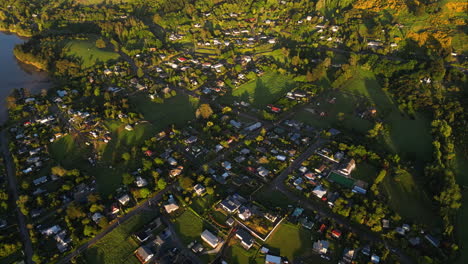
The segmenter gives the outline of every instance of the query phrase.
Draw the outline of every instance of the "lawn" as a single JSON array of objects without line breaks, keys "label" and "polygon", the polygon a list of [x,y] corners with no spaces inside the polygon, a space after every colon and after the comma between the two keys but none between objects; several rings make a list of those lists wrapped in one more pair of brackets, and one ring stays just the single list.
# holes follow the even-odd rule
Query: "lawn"
[{"label": "lawn", "polygon": [[136,232],[146,224],[150,222],[157,215],[153,212],[144,212],[133,217],[113,230],[113,231],[106,235],[93,246],[84,252],[84,258],[88,264],[119,264],[123,263],[130,264],[138,264],[139,262],[133,254],[134,250],[139,247],[138,243],[130,236]]},{"label": "lawn", "polygon": [[83,68],[88,68],[92,66],[97,63],[101,63],[106,62],[112,60],[117,60],[120,56],[119,54],[114,52],[107,48],[101,49],[97,48],[95,44],[95,39],[91,38],[87,40],[71,40],[66,43],[64,49],[66,51],[66,55],[79,58],[81,61]]},{"label": "lawn", "polygon": [[266,242],[267,244],[266,246],[275,252],[277,252],[282,256],[286,256],[290,261],[299,256],[312,250],[313,243],[314,241],[310,239],[312,235],[310,231],[288,223],[282,223],[280,227],[276,230]]},{"label": "lawn", "polygon": [[384,193],[388,198],[390,207],[404,217],[412,219],[430,226],[436,226],[439,222],[439,218],[433,213],[437,210],[432,207],[431,200],[423,190],[424,188],[420,187],[420,183],[415,178],[414,173],[405,172],[398,175],[387,175],[380,185]]},{"label": "lawn", "polygon": [[236,244],[233,245],[227,249],[226,254],[226,258],[228,261],[228,263],[237,264],[248,264],[254,261],[255,257],[254,255],[257,248],[253,247],[247,251],[243,247],[238,244],[238,240],[236,240]]},{"label": "lawn", "polygon": [[143,114],[144,118],[152,124],[156,130],[160,130],[164,129],[170,125],[175,124],[180,126],[195,118],[195,112],[198,107],[198,99],[183,94],[179,94],[171,98],[165,100],[164,103],[158,103],[152,102],[147,96],[140,94],[130,98],[130,101],[137,111]]},{"label": "lawn", "polygon": [[250,102],[254,107],[263,108],[267,105],[276,101],[296,86],[296,85],[292,78],[288,76],[273,72],[269,72],[264,74],[264,75],[244,84],[232,91],[233,93],[222,98],[222,101],[229,103],[235,101],[233,100]]},{"label": "lawn", "polygon": [[214,196],[206,194],[202,197],[198,197],[195,199],[194,199],[192,204],[191,205],[191,206],[197,213],[201,215],[205,210],[209,210],[215,200]]},{"label": "lawn", "polygon": [[355,170],[352,172],[351,176],[353,179],[360,180],[364,181],[370,184],[372,184],[378,173],[378,169],[373,165],[366,162],[362,162],[357,165]]},{"label": "lawn", "polygon": [[201,237],[200,236],[204,229],[204,224],[202,219],[201,219],[190,210],[186,210],[183,214],[176,219],[175,224],[175,229],[184,243],[188,244],[194,240],[201,241]]},{"label": "lawn", "polygon": [[288,205],[293,205],[297,203],[292,201],[289,198],[282,193],[277,191],[272,191],[268,189],[268,186],[264,186],[254,194],[254,200],[258,201],[261,204],[268,207],[274,208],[279,207],[283,208],[287,208]]}]

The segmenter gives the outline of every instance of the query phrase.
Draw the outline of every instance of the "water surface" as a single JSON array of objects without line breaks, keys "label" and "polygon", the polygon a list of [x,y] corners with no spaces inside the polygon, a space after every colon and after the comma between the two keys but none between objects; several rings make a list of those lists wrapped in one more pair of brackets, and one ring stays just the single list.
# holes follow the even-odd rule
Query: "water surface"
[{"label": "water surface", "polygon": [[39,70],[33,66],[19,62],[14,56],[13,51],[15,45],[25,42],[28,39],[21,38],[16,35],[3,32],[0,31],[0,123],[7,121],[7,110],[6,99],[14,89],[26,88],[32,93],[37,93],[44,89],[50,88],[52,84],[49,79],[47,73]]}]

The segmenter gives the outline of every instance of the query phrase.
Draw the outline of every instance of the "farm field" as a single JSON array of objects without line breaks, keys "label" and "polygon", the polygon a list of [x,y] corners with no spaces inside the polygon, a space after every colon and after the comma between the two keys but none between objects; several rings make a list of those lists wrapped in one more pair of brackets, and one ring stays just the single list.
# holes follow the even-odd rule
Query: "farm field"
[{"label": "farm field", "polygon": [[84,258],[88,264],[119,264],[123,263],[130,264],[138,264],[139,262],[133,254],[134,250],[138,248],[138,244],[131,236],[147,223],[151,221],[156,215],[154,212],[146,212],[134,216],[123,224],[119,226],[112,231],[90,248],[84,252]]},{"label": "farm field", "polygon": [[233,90],[231,95],[227,95],[221,99],[226,102],[241,101],[245,101],[250,103],[257,108],[263,108],[267,105],[274,102],[284,95],[289,91],[294,88],[296,84],[291,77],[273,72],[269,72],[254,80],[248,82]]},{"label": "farm field", "polygon": [[72,40],[68,41],[65,45],[64,50],[66,51],[66,55],[73,57],[77,57],[81,60],[82,64],[82,68],[87,68],[92,66],[97,63],[106,62],[112,60],[116,60],[121,56],[114,52],[107,49],[100,49],[95,46],[95,39],[90,38],[89,40]]}]

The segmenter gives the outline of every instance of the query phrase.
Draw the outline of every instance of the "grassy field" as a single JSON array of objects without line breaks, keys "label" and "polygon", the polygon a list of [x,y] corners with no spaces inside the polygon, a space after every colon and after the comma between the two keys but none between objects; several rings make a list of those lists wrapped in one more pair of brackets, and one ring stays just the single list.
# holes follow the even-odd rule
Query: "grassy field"
[{"label": "grassy field", "polygon": [[50,149],[51,157],[62,165],[68,168],[76,168],[78,163],[87,162],[83,159],[88,151],[86,150],[85,145],[81,145],[76,142],[76,138],[71,135],[67,135],[55,141],[50,145]]},{"label": "grassy field", "polygon": [[296,86],[295,82],[289,76],[283,75],[273,72],[269,72],[254,80],[253,80],[242,85],[233,91],[231,95],[227,95],[221,99],[228,103],[235,101],[233,100],[250,102],[254,107],[262,108],[269,104],[274,102]]},{"label": "grassy field", "polygon": [[145,119],[149,121],[153,125],[156,130],[161,130],[172,124],[183,125],[187,122],[195,118],[195,112],[198,106],[198,99],[181,94],[175,96],[164,101],[164,103],[154,103],[145,95],[140,94],[129,99],[130,101],[137,111],[143,114]]},{"label": "grassy field", "polygon": [[[402,113],[387,93],[382,90],[374,76],[371,72],[360,69],[356,70],[355,77],[348,81],[340,90],[336,90],[325,94],[317,99],[314,103],[303,109],[296,114],[297,119],[318,127],[329,128],[335,126],[341,126],[351,131],[363,134],[373,127],[373,123],[357,116],[357,108],[361,108],[365,109],[371,106],[376,108],[378,116],[382,119],[384,123],[390,127],[390,132],[386,140],[389,149],[397,153],[403,157],[415,160],[426,161],[430,160],[432,155],[432,139],[430,133],[430,120],[421,114],[416,113],[414,118]],[[335,103],[328,103],[331,98],[336,98]],[[342,121],[338,117],[339,112],[343,114]],[[320,116],[320,112],[325,112],[326,116]]]},{"label": "grassy field", "polygon": [[204,229],[204,224],[202,219],[201,219],[190,210],[186,210],[183,214],[176,219],[175,224],[175,229],[184,243],[188,244],[194,240],[201,241],[201,237],[200,236]]},{"label": "grassy field", "polygon": [[407,172],[394,176],[395,175],[387,175],[381,184],[382,191],[389,199],[389,206],[401,215],[401,216],[416,220],[419,222],[424,223],[430,226],[436,226],[439,222],[431,203],[431,198],[427,196],[420,184],[416,179],[414,174]]},{"label": "grassy field", "polygon": [[95,39],[91,39],[87,40],[72,40],[68,41],[64,48],[66,51],[66,55],[79,58],[81,60],[83,68],[87,68],[97,63],[110,61],[111,60],[117,60],[120,56],[120,55],[108,49],[104,48],[105,49],[100,49],[95,46]]},{"label": "grassy field", "polygon": [[133,217],[126,222],[119,226],[100,240],[93,246],[84,252],[84,258],[88,264],[119,264],[123,263],[130,264],[138,264],[139,262],[133,254],[134,250],[140,246],[134,240],[131,235],[136,232],[146,224],[152,220],[156,215],[154,212],[144,212]]},{"label": "grassy field", "polygon": [[311,240],[311,232],[288,223],[282,223],[271,237],[266,241],[267,245],[266,246],[275,252],[278,252],[282,256],[286,256],[290,261],[299,256],[307,252],[312,250],[312,246],[314,241]]}]

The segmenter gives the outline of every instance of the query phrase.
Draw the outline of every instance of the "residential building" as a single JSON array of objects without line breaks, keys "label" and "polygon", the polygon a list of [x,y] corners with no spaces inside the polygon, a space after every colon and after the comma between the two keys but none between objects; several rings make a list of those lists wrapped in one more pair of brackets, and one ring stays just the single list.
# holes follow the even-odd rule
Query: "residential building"
[{"label": "residential building", "polygon": [[254,242],[254,239],[252,235],[245,230],[243,229],[239,229],[236,233],[236,238],[237,238],[241,241],[241,245],[246,249],[248,250],[249,249],[253,246]]},{"label": "residential building", "polygon": [[204,241],[212,247],[215,248],[219,245],[220,241],[220,239],[208,230],[204,230],[201,235],[202,240]]}]

